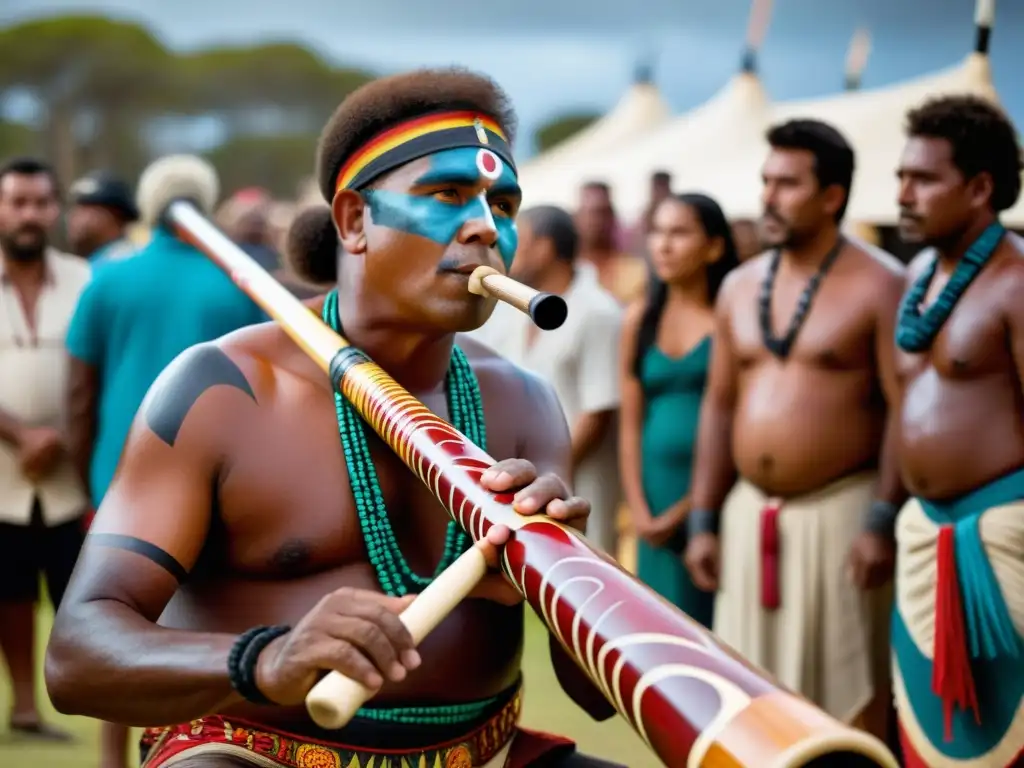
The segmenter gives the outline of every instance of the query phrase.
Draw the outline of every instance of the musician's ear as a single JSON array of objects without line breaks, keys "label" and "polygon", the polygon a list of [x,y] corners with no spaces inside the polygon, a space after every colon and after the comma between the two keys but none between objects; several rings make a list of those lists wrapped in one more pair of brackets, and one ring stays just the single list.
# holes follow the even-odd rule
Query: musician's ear
[{"label": "musician's ear", "polygon": [[346,253],[357,254],[365,253],[366,248],[365,221],[364,216],[365,202],[362,196],[354,190],[345,189],[338,192],[333,199],[332,206],[333,217],[338,231],[340,243]]}]

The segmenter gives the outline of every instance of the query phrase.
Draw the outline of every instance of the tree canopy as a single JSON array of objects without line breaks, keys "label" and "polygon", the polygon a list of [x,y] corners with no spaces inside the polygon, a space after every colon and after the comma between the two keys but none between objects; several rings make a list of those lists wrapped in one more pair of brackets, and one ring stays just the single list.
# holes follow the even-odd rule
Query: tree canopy
[{"label": "tree canopy", "polygon": [[222,170],[225,191],[255,183],[291,196],[301,179],[312,173],[317,135],[326,118],[347,94],[374,76],[366,71],[335,66],[313,51],[295,42],[279,41],[250,46],[222,46],[187,52],[170,50],[144,26],[91,14],[36,19],[0,29],[0,106],[17,101],[37,106],[29,118],[0,111],[0,155],[38,151],[50,159],[65,182],[99,166],[133,179],[156,154],[173,151],[203,151]]}]

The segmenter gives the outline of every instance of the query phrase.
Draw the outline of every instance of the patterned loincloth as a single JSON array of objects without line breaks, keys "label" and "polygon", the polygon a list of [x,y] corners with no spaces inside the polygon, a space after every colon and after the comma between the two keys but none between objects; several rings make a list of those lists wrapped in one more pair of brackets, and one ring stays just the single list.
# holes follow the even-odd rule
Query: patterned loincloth
[{"label": "patterned loincloth", "polygon": [[[517,691],[501,708],[482,723],[468,724],[469,730],[464,735],[435,744],[399,749],[386,749],[316,740],[279,731],[272,731],[237,718],[214,715],[171,727],[146,729],[142,738],[143,768],[169,768],[190,757],[205,754],[237,757],[256,766],[271,768],[383,768],[389,767],[472,768],[484,765],[498,755],[518,733],[528,736],[529,750],[515,749],[506,764],[513,764],[515,753],[521,753],[531,761],[556,750],[573,750],[574,743],[566,739],[523,731],[516,726],[521,710],[521,692]],[[401,729],[403,725],[395,724],[392,728]]]}]

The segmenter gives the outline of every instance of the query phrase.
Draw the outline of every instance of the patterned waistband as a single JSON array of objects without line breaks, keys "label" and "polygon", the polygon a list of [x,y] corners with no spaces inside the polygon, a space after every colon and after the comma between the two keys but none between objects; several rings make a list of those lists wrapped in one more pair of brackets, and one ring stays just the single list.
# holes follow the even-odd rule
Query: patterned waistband
[{"label": "patterned waistband", "polygon": [[174,726],[146,729],[142,741],[145,756],[142,768],[155,768],[175,765],[180,759],[200,754],[234,755],[259,766],[284,766],[288,768],[362,768],[376,764],[373,760],[382,756],[416,766],[442,766],[446,768],[469,768],[482,765],[494,757],[515,733],[521,709],[521,691],[517,691],[499,711],[461,737],[434,746],[395,750],[377,749],[311,740],[307,737],[263,730],[257,725],[233,718],[215,715]]}]

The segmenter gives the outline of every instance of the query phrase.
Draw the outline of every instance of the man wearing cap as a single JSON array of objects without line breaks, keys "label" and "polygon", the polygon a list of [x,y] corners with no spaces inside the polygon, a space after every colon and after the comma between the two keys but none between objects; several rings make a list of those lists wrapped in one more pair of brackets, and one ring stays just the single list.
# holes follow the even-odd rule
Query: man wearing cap
[{"label": "man wearing cap", "polygon": [[136,251],[135,245],[127,238],[126,231],[127,226],[138,219],[139,214],[130,188],[127,183],[107,172],[95,172],[76,181],[70,188],[71,207],[68,212],[67,223],[69,243],[75,253],[88,259],[93,266],[127,257]]}]

